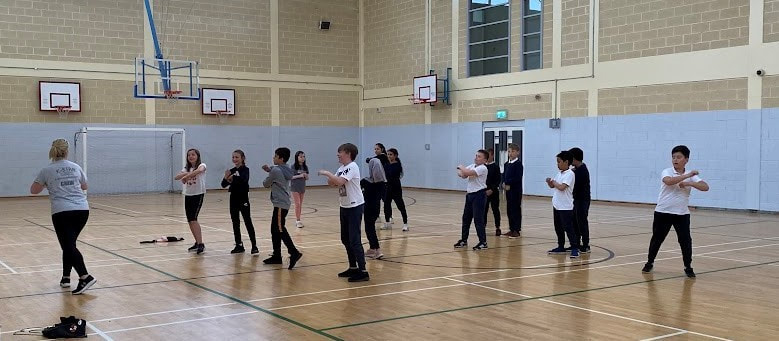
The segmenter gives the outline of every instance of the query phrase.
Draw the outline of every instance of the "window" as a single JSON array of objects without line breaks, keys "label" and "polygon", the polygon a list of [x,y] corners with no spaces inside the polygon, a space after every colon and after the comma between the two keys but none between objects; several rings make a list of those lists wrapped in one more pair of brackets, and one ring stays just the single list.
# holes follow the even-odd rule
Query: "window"
[{"label": "window", "polygon": [[509,0],[471,0],[469,4],[468,23],[469,28],[468,49],[468,64],[469,76],[475,76],[509,72],[509,64],[510,46],[509,42],[510,20]]},{"label": "window", "polygon": [[543,25],[542,10],[542,0],[523,0],[522,27],[522,70],[540,69],[542,64],[542,29]]}]

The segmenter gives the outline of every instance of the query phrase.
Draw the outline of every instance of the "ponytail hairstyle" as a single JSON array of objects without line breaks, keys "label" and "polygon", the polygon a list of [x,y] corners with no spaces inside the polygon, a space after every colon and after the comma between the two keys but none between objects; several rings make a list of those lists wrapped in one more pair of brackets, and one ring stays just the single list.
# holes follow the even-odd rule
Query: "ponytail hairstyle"
[{"label": "ponytail hairstyle", "polygon": [[242,150],[238,149],[232,152],[235,154],[239,154],[241,158],[242,166],[246,166],[246,159],[245,154]]},{"label": "ponytail hairstyle", "polygon": [[386,154],[387,153],[387,149],[385,147],[382,143],[376,143],[375,146],[378,146],[380,149],[382,153],[382,154]]},{"label": "ponytail hairstyle", "polygon": [[[192,148],[187,151],[187,170],[188,172],[192,170],[193,169],[197,169],[202,162],[201,161],[201,156],[200,151],[194,148]],[[188,154],[192,151],[197,155],[197,160],[196,160],[194,165],[189,162]]]},{"label": "ponytail hairstyle", "polygon": [[69,144],[68,144],[67,140],[63,139],[55,139],[52,143],[49,153],[49,158],[53,161],[57,161],[67,159],[68,155]]},{"label": "ponytail hairstyle", "polygon": [[396,160],[399,165],[400,171],[401,177],[403,173],[403,171],[402,163],[399,157],[398,150],[395,148],[390,148],[388,151],[394,154],[395,154],[395,158]]}]

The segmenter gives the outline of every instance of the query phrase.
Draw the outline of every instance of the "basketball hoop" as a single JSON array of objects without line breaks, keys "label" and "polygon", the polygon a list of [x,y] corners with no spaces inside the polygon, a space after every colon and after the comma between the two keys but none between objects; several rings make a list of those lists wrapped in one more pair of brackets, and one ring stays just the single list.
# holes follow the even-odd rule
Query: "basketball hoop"
[{"label": "basketball hoop", "polygon": [[213,111],[216,115],[219,121],[219,123],[224,124],[227,120],[227,118],[230,112],[225,110],[216,110],[218,111]]},{"label": "basketball hoop", "polygon": [[413,104],[419,104],[428,103],[429,99],[420,98],[413,96],[407,99]]},{"label": "basketball hoop", "polygon": [[60,119],[65,119],[67,118],[69,113],[71,110],[71,106],[54,106],[58,114]]},{"label": "basketball hoop", "polygon": [[168,100],[170,104],[175,104],[178,100],[178,96],[183,92],[180,90],[163,90],[166,99]]}]

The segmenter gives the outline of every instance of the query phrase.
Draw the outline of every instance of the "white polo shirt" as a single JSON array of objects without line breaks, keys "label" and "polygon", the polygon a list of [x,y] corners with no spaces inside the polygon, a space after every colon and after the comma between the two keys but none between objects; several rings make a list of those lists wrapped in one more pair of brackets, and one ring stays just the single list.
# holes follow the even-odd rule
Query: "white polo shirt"
[{"label": "white polo shirt", "polygon": [[486,183],[488,172],[487,168],[484,164],[477,166],[475,163],[470,165],[465,168],[476,172],[477,176],[469,176],[467,179],[467,193],[474,193],[487,188]]},{"label": "white polo shirt", "polygon": [[561,184],[566,184],[569,186],[564,190],[559,190],[556,188],[552,188],[553,194],[552,200],[553,206],[556,210],[573,210],[573,190],[575,183],[575,174],[570,168],[568,170],[557,172],[554,178],[554,181]]},{"label": "white polo shirt", "polygon": [[[691,189],[690,187],[681,188],[678,184],[671,186],[666,185],[662,180],[664,177],[675,177],[685,174],[676,172],[674,168],[672,167],[664,170],[661,175],[661,189],[658,199],[655,211],[658,212],[679,215],[685,215],[690,214],[689,207],[688,208]],[[696,183],[704,180],[697,176],[697,175],[682,181],[684,183]]]}]

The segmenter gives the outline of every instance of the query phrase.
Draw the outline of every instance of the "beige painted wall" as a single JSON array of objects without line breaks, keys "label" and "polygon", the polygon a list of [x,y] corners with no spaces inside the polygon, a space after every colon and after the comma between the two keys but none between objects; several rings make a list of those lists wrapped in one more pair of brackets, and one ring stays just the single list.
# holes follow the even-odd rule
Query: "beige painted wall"
[{"label": "beige painted wall", "polygon": [[565,92],[561,93],[560,110],[560,118],[575,117],[583,117],[588,115],[588,91],[573,91],[569,92]]},{"label": "beige painted wall", "polygon": [[657,0],[637,2],[621,0],[605,0],[600,2],[600,42],[599,55],[600,61],[607,61],[669,54],[746,45],[748,41],[749,13],[749,0],[692,0],[688,1],[666,0]]},{"label": "beige painted wall", "polygon": [[353,91],[341,91],[294,89],[280,89],[280,124],[286,126],[354,126],[359,120],[359,92]]},{"label": "beige painted wall", "polygon": [[529,95],[499,98],[470,100],[460,101],[457,103],[459,110],[459,120],[462,122],[487,121],[491,121],[495,120],[495,111],[503,109],[509,110],[507,120],[512,120],[551,117],[552,111],[552,107],[551,94],[539,94],[538,98],[534,95]]},{"label": "beige painted wall", "polygon": [[2,0],[0,4],[0,58],[8,58],[38,60],[53,60],[104,63],[131,63],[132,58],[142,54],[143,36],[142,0],[114,1],[89,1],[89,5],[80,4],[84,1],[64,3],[60,1],[34,0]]},{"label": "beige painted wall", "polygon": [[170,104],[167,100],[156,101],[156,123],[165,125],[184,124],[190,125],[207,124],[217,124],[251,126],[254,125],[271,125],[271,97],[269,88],[249,87],[236,87],[236,101],[235,106],[237,109],[234,116],[228,116],[224,123],[220,123],[215,115],[202,115],[201,101],[189,101],[181,100],[174,104]]},{"label": "beige painted wall", "polygon": [[707,81],[632,87],[608,89],[600,89],[598,95],[599,115],[637,114],[700,111],[735,109],[746,109],[747,85],[747,78]]},{"label": "beige painted wall", "polygon": [[[279,5],[279,72],[283,74],[311,75],[320,76],[357,78],[359,74],[359,0],[330,0],[326,2],[314,0],[280,0]],[[319,21],[325,19],[332,23],[329,30],[319,30],[318,25]]]},{"label": "beige painted wall", "polygon": [[364,63],[365,89],[372,89],[402,86],[408,86],[408,94],[412,94],[411,85],[413,77],[426,74],[425,65],[425,34],[426,30],[425,21],[426,13],[424,0],[398,1],[374,0],[363,0],[365,5],[365,59]]},{"label": "beige painted wall", "polygon": [[[0,122],[38,122],[61,123],[105,123],[128,124],[143,124],[145,120],[144,105],[143,101],[136,100],[127,89],[132,83],[123,81],[39,78],[23,77],[0,76],[0,109]],[[68,115],[67,119],[60,119],[56,111],[39,111],[39,81],[81,82],[81,112],[74,112]]]},{"label": "beige painted wall", "polygon": [[562,0],[562,47],[562,61],[561,59],[562,66],[585,64],[589,62],[589,46],[590,42],[589,35],[589,30],[590,0]]},{"label": "beige painted wall", "polygon": [[764,42],[774,42],[779,41],[779,0],[765,0],[764,5],[763,36]]},{"label": "beige painted wall", "polygon": [[264,73],[269,73],[271,69],[271,38],[269,1],[245,0],[232,0],[215,2],[210,0],[155,1],[156,23],[163,52],[167,59],[184,60],[199,60],[201,69]]},{"label": "beige painted wall", "polygon": [[763,79],[762,86],[762,107],[767,108],[772,108],[779,107],[779,76],[768,76]]},{"label": "beige painted wall", "polygon": [[400,106],[380,108],[367,108],[364,110],[365,122],[365,126],[378,126],[397,125],[420,124],[425,124],[425,105],[415,105],[409,104],[404,106]]}]

